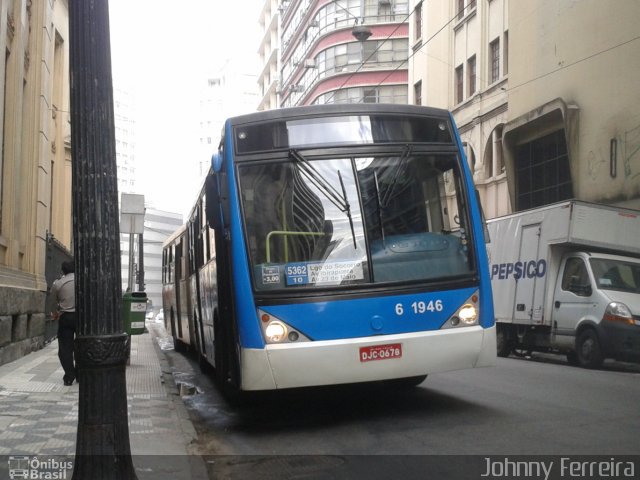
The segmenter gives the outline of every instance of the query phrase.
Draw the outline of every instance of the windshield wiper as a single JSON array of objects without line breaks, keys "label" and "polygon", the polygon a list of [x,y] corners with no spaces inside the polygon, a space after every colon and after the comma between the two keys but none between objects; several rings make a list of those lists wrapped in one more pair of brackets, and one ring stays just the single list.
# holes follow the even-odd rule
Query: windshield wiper
[{"label": "windshield wiper", "polygon": [[401,172],[403,172],[405,168],[405,163],[411,153],[412,149],[410,145],[406,145],[404,150],[399,160],[398,166],[396,170],[393,178],[390,185],[387,188],[381,201],[381,205],[383,209],[387,208],[391,200]]},{"label": "windshield wiper", "polygon": [[383,214],[382,209],[383,209],[382,204],[379,186],[377,171],[374,169],[373,173],[375,190],[377,206],[378,214],[378,218],[380,229],[381,238],[383,246],[386,248],[385,243],[385,235]]},{"label": "windshield wiper", "polygon": [[289,150],[289,157],[296,161],[300,168],[300,170],[317,189],[324,194],[327,199],[342,212],[346,214],[349,222],[354,246],[354,249],[357,249],[357,245],[353,221],[352,219],[350,205],[347,199],[346,189],[340,171],[337,171],[342,193],[338,192],[310,162],[295,149]]}]

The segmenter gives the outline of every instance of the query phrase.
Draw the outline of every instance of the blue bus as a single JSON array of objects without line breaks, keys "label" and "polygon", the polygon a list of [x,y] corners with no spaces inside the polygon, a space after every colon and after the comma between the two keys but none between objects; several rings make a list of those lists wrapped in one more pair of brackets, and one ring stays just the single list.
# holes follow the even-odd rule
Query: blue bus
[{"label": "blue bus", "polygon": [[231,393],[388,380],[417,385],[430,373],[495,365],[496,343],[492,298],[481,209],[453,118],[447,110],[405,105],[359,104],[299,107],[254,113],[229,119],[224,125],[219,150],[186,225],[165,242],[163,256],[163,294],[166,325],[178,348],[194,351],[204,367],[211,367],[222,390]]}]

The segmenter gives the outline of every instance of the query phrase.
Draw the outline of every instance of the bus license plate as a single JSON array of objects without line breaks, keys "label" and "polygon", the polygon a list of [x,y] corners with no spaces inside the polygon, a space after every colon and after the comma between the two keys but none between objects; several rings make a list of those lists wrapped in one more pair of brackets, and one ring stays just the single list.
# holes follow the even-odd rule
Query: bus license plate
[{"label": "bus license plate", "polygon": [[397,343],[395,344],[391,344],[361,347],[359,351],[360,355],[360,361],[365,362],[379,360],[383,360],[402,357],[402,344]]}]

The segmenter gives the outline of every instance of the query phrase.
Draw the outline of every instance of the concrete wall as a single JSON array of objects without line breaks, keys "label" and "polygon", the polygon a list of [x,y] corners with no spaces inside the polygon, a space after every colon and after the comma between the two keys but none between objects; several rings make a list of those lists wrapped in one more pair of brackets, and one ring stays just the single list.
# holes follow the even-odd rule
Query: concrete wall
[{"label": "concrete wall", "polygon": [[14,360],[42,347],[45,341],[45,334],[47,318],[42,310],[45,302],[45,292],[0,286],[0,302],[2,313],[0,313],[0,365]]},{"label": "concrete wall", "polygon": [[[570,130],[567,137],[575,196],[583,200],[624,205],[640,209],[640,54],[640,2],[633,0],[538,0],[534,2],[511,2],[518,7],[509,10],[510,35],[509,122],[538,122],[529,136],[548,127],[548,123],[538,113],[551,103],[568,106],[568,114],[562,114],[565,124]],[[612,160],[616,167],[616,177],[611,175]],[[612,159],[612,139],[615,145],[615,155]]]}]

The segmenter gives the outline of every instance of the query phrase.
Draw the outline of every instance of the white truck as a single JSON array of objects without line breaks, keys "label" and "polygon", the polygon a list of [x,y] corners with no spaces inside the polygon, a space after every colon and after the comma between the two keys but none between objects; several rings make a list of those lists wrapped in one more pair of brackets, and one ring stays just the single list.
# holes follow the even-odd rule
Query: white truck
[{"label": "white truck", "polygon": [[588,368],[599,368],[605,358],[635,361],[640,360],[640,211],[624,209],[577,201],[566,201],[487,221],[490,238],[488,248],[497,330],[498,356],[534,351],[565,352],[570,363]]}]

